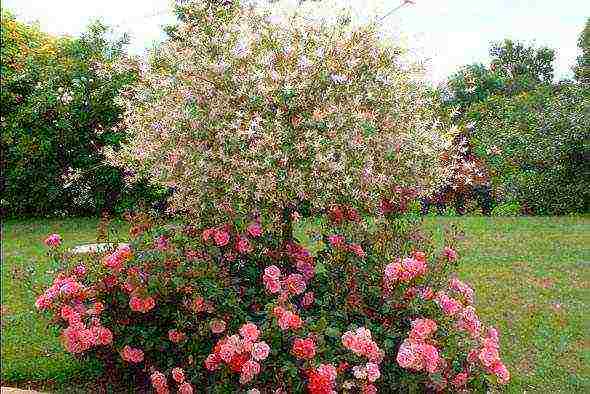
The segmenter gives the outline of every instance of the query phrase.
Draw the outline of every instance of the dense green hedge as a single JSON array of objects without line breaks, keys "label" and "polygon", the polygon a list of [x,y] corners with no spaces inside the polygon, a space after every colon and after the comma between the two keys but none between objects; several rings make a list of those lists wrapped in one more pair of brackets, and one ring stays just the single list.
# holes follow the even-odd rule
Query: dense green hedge
[{"label": "dense green hedge", "polygon": [[79,38],[53,37],[41,32],[38,27],[22,24],[9,14],[3,11],[1,30],[1,104],[3,192],[1,201],[3,214],[9,216],[42,216],[60,214],[95,214],[105,209],[113,211],[129,208],[137,201],[156,199],[155,191],[142,185],[130,187],[124,185],[122,171],[104,163],[101,151],[104,146],[117,146],[125,136],[125,132],[116,128],[122,110],[115,100],[122,88],[137,79],[137,67],[130,60],[125,68],[119,64],[124,57],[125,39],[108,40],[109,29],[99,23],[94,24]]}]

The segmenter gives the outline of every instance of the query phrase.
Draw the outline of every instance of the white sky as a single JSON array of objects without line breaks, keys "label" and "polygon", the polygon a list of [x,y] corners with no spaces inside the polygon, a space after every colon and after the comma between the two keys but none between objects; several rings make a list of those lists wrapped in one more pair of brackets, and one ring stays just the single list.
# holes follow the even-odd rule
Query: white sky
[{"label": "white sky", "polygon": [[[577,40],[586,20],[590,15],[590,0],[415,0],[415,5],[405,7],[386,19],[387,30],[398,33],[403,32],[408,39],[408,45],[421,57],[430,59],[429,78],[435,82],[440,81],[463,65],[476,62],[488,63],[489,42],[510,38],[547,46],[557,50],[555,66],[557,79],[571,76],[571,68],[577,55]],[[76,35],[83,31],[91,19],[99,18],[121,31],[130,32],[132,39],[130,51],[140,55],[156,41],[163,37],[161,26],[175,21],[167,0],[2,0],[2,7],[11,10],[21,20],[29,22],[39,21],[42,29],[50,33]],[[382,15],[399,4],[400,0],[339,0],[350,5],[359,17],[366,18],[373,8]],[[310,2],[307,6],[314,6],[325,12],[327,4]]]}]

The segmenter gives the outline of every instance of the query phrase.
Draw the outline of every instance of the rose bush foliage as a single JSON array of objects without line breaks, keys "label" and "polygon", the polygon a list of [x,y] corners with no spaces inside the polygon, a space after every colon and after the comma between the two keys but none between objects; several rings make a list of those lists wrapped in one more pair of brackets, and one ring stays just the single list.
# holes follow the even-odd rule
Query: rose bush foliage
[{"label": "rose bush foliage", "polygon": [[432,97],[420,81],[420,68],[404,61],[404,50],[380,38],[377,25],[361,26],[312,22],[298,14],[283,20],[254,8],[242,7],[235,2],[179,2],[177,8],[182,21],[169,30],[171,38],[158,48],[140,76],[140,82],[126,93],[127,110],[124,123],[132,136],[122,149],[111,153],[114,162],[155,183],[173,187],[175,192],[171,199],[171,210],[186,212],[204,224],[214,224],[258,214],[262,222],[273,226],[282,221],[283,210],[296,201],[308,203],[313,212],[335,203],[350,204],[364,212],[376,212],[380,198],[392,198],[393,186],[413,186],[419,193],[428,190],[436,182],[442,170],[438,163],[439,152],[447,143],[432,106]]},{"label": "rose bush foliage", "polygon": [[371,219],[336,213],[326,217],[296,222],[296,232],[306,243],[277,241],[265,228],[253,221],[243,233],[230,224],[200,230],[191,225],[168,226],[132,219],[129,244],[122,244],[102,255],[75,256],[61,248],[59,235],[48,237],[47,244],[60,271],[52,285],[39,296],[36,307],[53,317],[53,323],[62,328],[61,337],[66,350],[81,357],[96,357],[121,370],[149,375],[155,391],[207,392],[237,392],[257,389],[261,392],[402,392],[408,389],[449,391],[482,390],[497,382],[506,382],[510,375],[499,357],[498,333],[483,325],[474,311],[474,291],[452,274],[459,260],[454,248],[435,250],[406,217],[384,216]]}]

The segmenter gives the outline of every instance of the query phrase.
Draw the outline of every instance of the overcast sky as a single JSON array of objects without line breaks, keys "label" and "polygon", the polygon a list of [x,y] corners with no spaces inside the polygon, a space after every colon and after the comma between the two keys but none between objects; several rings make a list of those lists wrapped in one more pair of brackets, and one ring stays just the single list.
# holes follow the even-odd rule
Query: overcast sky
[{"label": "overcast sky", "polygon": [[[391,31],[405,34],[409,45],[418,56],[430,59],[429,78],[435,82],[441,81],[460,66],[476,62],[487,63],[490,42],[510,38],[547,46],[557,50],[555,66],[557,78],[571,77],[571,69],[577,55],[577,38],[590,14],[590,0],[415,0],[416,5],[404,7],[385,20],[386,27]],[[99,17],[119,30],[129,32],[132,38],[131,52],[141,54],[156,41],[162,39],[161,26],[174,21],[167,0],[2,0],[2,7],[13,11],[23,22],[39,21],[43,30],[55,34],[78,35],[92,19]],[[360,18],[365,18],[375,9],[382,15],[399,4],[399,0],[339,0],[350,5]]]}]

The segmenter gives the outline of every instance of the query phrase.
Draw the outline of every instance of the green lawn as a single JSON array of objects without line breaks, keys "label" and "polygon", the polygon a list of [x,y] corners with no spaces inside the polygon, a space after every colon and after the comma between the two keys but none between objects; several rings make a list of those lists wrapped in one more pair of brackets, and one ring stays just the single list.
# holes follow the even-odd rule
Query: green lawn
[{"label": "green lawn", "polygon": [[[459,276],[472,283],[476,291],[476,301],[482,320],[501,329],[503,356],[514,378],[505,391],[513,393],[538,392],[580,393],[590,391],[590,217],[505,218],[466,217],[462,218],[426,218],[426,226],[439,240],[443,226],[455,224],[465,231],[464,243],[459,250],[463,256]],[[9,221],[3,225],[1,282],[2,288],[2,384],[18,382],[22,388],[30,382],[45,382],[43,386],[66,387],[62,384],[71,380],[88,380],[96,372],[95,368],[83,365],[64,353],[55,335],[36,314],[33,305],[35,298],[34,286],[50,281],[51,273],[44,258],[43,237],[52,232],[60,233],[68,245],[96,241],[96,219],[65,219],[57,220]]]}]

